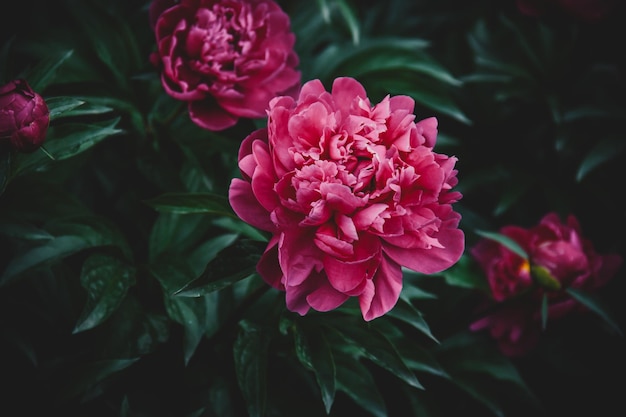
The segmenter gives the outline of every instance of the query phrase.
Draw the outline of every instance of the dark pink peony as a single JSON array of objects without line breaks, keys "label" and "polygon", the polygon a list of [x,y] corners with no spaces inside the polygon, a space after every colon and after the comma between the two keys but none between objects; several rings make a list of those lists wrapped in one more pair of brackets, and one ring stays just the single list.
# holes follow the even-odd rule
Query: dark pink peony
[{"label": "dark pink peony", "polygon": [[[522,354],[535,345],[541,330],[541,305],[544,294],[548,296],[548,320],[560,319],[575,310],[581,311],[585,308],[564,291],[569,287],[591,292],[603,286],[615,275],[622,264],[622,257],[616,254],[601,255],[596,252],[591,242],[583,237],[578,220],[573,215],[567,216],[567,223],[562,223],[557,213],[547,213],[536,226],[527,229],[511,225],[501,228],[499,232],[517,242],[528,255],[528,261],[491,239],[481,239],[470,251],[485,273],[490,287],[493,300],[502,306],[496,312],[471,324],[473,330],[489,328],[493,337],[497,339],[503,351],[508,354]],[[538,269],[543,278],[531,273]]]},{"label": "dark pink peony", "polygon": [[12,149],[21,152],[30,153],[38,149],[45,140],[49,124],[49,110],[43,98],[30,87],[26,80],[18,79],[0,87],[0,142],[8,141]]},{"label": "dark pink peony", "polygon": [[268,113],[268,127],[254,132],[242,142],[239,153],[239,164],[243,179],[232,179],[229,194],[230,202],[237,215],[254,226],[272,233],[272,237],[257,267],[258,272],[271,286],[285,291],[287,307],[303,316],[310,309],[328,311],[338,307],[351,297],[358,297],[363,318],[368,321],[385,314],[397,303],[402,287],[402,266],[427,274],[443,271],[455,263],[464,251],[464,234],[458,227],[460,216],[451,206],[462,196],[451,189],[457,184],[455,158],[433,152],[437,134],[437,119],[430,118],[414,123],[414,100],[406,96],[387,97],[372,107],[362,85],[352,78],[342,77],[335,80],[329,93],[318,79],[304,84],[297,100],[287,96],[272,99]]},{"label": "dark pink peony", "polygon": [[268,102],[277,95],[295,95],[300,85],[301,74],[296,68],[300,61],[294,50],[295,36],[290,29],[290,18],[273,0],[182,0],[178,2],[171,0],[154,0],[150,8],[150,20],[154,27],[158,51],[151,56],[152,62],[160,68],[162,85],[168,94],[179,100],[187,102],[190,118],[202,128],[217,131],[233,126],[240,118],[265,118]]},{"label": "dark pink peony", "polygon": [[578,20],[590,23],[596,22],[601,20],[608,16],[609,14],[617,4],[617,0],[516,0],[517,6],[521,13],[530,16],[537,17],[552,14],[566,14]]}]

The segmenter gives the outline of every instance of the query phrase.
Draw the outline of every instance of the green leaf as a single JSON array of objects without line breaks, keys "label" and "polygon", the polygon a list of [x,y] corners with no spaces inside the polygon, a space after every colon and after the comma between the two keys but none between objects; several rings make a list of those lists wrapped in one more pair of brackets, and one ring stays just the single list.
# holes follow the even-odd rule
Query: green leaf
[{"label": "green leaf", "polygon": [[435,350],[436,356],[443,367],[454,378],[456,374],[463,372],[482,374],[498,380],[512,383],[524,393],[530,395],[530,390],[512,361],[500,353],[497,348],[480,335],[469,331],[465,331],[453,335],[440,343]]},{"label": "green leaf", "polygon": [[530,270],[531,276],[535,283],[548,290],[553,291],[561,289],[561,282],[553,276],[548,269],[542,266],[538,265],[531,265]]},{"label": "green leaf", "polygon": [[85,260],[81,272],[81,284],[87,291],[87,300],[74,328],[73,333],[77,333],[94,328],[107,319],[119,306],[126,295],[129,288],[135,284],[135,268],[128,265],[117,258],[102,254],[94,254]]},{"label": "green leaf", "polygon": [[409,385],[419,389],[424,389],[413,372],[406,364],[393,344],[383,333],[372,327],[364,328],[353,322],[347,323],[336,321],[333,326],[345,337],[352,341],[356,347],[360,348],[363,355],[381,367],[385,369]]},{"label": "green leaf", "polygon": [[490,232],[485,231],[481,230],[475,230],[476,234],[483,237],[494,241],[502,245],[524,259],[528,261],[528,254],[523,250],[519,244],[512,239],[507,236],[500,233]]},{"label": "green leaf", "polygon": [[240,218],[224,217],[217,217],[219,218],[212,219],[212,223],[218,226],[231,231],[235,233],[240,234],[254,240],[256,240],[264,242],[268,242],[269,240],[265,233],[254,227],[244,222]]},{"label": "green leaf", "polygon": [[[48,152],[58,161],[70,158],[89,149],[108,137],[122,132],[123,131],[114,127],[119,123],[120,117],[115,119],[95,124],[88,124],[70,123],[55,127],[50,128],[44,144]],[[16,156],[15,161],[14,175],[32,171],[45,171],[49,165],[56,162],[50,160],[45,154],[38,152],[27,154],[20,154]]]},{"label": "green leaf", "polygon": [[307,326],[295,326],[294,332],[295,346],[296,353],[299,360],[306,368],[313,371],[320,389],[326,413],[329,414],[335,397],[336,385],[336,370],[332,350],[325,336],[319,327]]},{"label": "green leaf", "polygon": [[12,258],[5,269],[0,279],[0,287],[8,284],[17,278],[22,273],[31,269],[49,264],[53,262],[58,261],[70,255],[80,251],[90,246],[85,239],[79,236],[60,236],[52,239],[39,246],[34,247]]},{"label": "green leaf", "polygon": [[72,50],[64,50],[56,53],[50,54],[44,59],[40,61],[34,66],[20,76],[28,80],[29,84],[34,91],[43,92],[53,81],[56,75],[57,70],[73,55],[74,51]]},{"label": "green leaf", "polygon": [[43,229],[55,238],[46,240],[37,246],[29,246],[11,260],[0,278],[0,286],[11,281],[27,270],[47,265],[61,260],[70,255],[91,247],[111,246],[120,249],[120,253],[124,255],[127,259],[131,259],[132,254],[124,238],[115,225],[106,218],[86,215],[75,215],[57,218],[44,224]]},{"label": "green leaf", "polygon": [[200,245],[187,257],[187,261],[193,269],[195,277],[201,274],[208,262],[209,262],[215,258],[219,252],[235,243],[235,242],[240,236],[236,234],[224,234],[222,235],[218,235],[206,241]]},{"label": "green leaf", "polygon": [[249,417],[261,417],[265,415],[267,388],[267,373],[268,349],[270,340],[268,333],[261,328],[245,320],[239,323],[239,332],[234,344],[233,351],[236,375],[238,384],[247,406]]},{"label": "green leaf", "polygon": [[400,298],[394,307],[386,314],[389,316],[407,323],[437,343],[439,342],[431,332],[430,328],[420,312],[409,302],[401,297]]},{"label": "green leaf", "polygon": [[204,238],[210,225],[210,219],[203,215],[199,214],[189,214],[185,215],[173,213],[160,213],[150,232],[149,243],[149,255],[151,261],[156,261],[158,257],[167,254],[171,254],[186,253],[198,244],[199,239]]},{"label": "green leaf", "polygon": [[236,217],[230,208],[227,198],[221,195],[205,192],[196,192],[194,193],[166,193],[154,198],[145,201],[145,203],[159,211],[182,214],[199,213],[215,214],[227,216]]},{"label": "green leaf", "polygon": [[[407,338],[401,337],[402,340],[395,340],[396,346],[403,359],[409,368],[415,371],[423,372],[440,377],[449,378],[449,376],[435,357],[433,353],[422,346]],[[428,393],[428,386],[426,389],[426,393]]]},{"label": "green leaf", "polygon": [[596,142],[579,166],[576,176],[576,180],[580,182],[591,172],[599,168],[603,164],[622,155],[626,147],[626,140],[622,137],[612,136]]},{"label": "green leaf", "polygon": [[345,393],[359,406],[368,413],[376,417],[388,417],[387,409],[383,398],[376,386],[376,383],[369,370],[360,362],[351,357],[336,351],[335,355],[336,361],[337,389]]},{"label": "green leaf", "polygon": [[176,291],[174,294],[179,296],[196,297],[215,291],[222,289],[248,277],[255,273],[257,264],[266,246],[266,243],[250,240],[243,239],[219,252],[215,259],[208,263],[203,273],[197,278]]},{"label": "green leaf", "polygon": [[463,254],[456,264],[441,273],[447,284],[463,288],[476,289],[483,291],[489,291],[489,286],[483,272],[478,266],[474,259],[469,254]]},{"label": "green leaf", "polygon": [[335,9],[338,9],[343,19],[343,24],[344,22],[350,32],[353,44],[357,46],[360,42],[360,28],[359,21],[352,6],[344,0],[317,0],[323,20],[327,24],[332,24],[331,17]]},{"label": "green leaf", "polygon": [[46,104],[49,110],[49,116],[51,122],[59,118],[62,114],[70,111],[84,104],[85,102],[72,97],[50,97],[45,99]]},{"label": "green leaf", "polygon": [[622,337],[623,333],[615,320],[609,310],[600,299],[596,296],[568,286],[565,291],[577,301],[599,316],[608,324]]},{"label": "green leaf", "polygon": [[182,325],[184,329],[183,351],[185,364],[187,365],[192,357],[206,332],[204,324],[204,319],[206,316],[206,309],[205,298],[188,298],[172,297],[165,295],[165,305],[169,316],[178,323]]},{"label": "green leaf", "polygon": [[59,363],[56,367],[50,371],[58,379],[47,381],[47,385],[50,389],[50,395],[56,402],[55,407],[87,391],[108,378],[128,368],[139,360],[138,358],[126,359],[98,360],[97,361],[69,363],[65,362]]},{"label": "green leaf", "polygon": [[8,237],[22,239],[20,240],[39,241],[48,241],[55,238],[49,232],[29,223],[24,223],[19,221],[3,222],[0,219],[0,234]]}]

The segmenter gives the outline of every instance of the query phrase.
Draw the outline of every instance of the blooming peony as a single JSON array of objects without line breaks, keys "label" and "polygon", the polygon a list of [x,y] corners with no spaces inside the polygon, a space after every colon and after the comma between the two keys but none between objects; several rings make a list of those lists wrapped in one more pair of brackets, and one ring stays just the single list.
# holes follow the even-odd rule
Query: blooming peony
[{"label": "blooming peony", "polygon": [[295,36],[290,29],[290,18],[273,0],[180,0],[154,0],[150,8],[150,21],[154,28],[158,49],[150,58],[161,70],[161,81],[166,92],[176,99],[187,102],[190,118],[202,128],[217,131],[233,126],[241,118],[264,118],[269,101],[277,95],[295,95],[300,85],[301,73],[295,69],[300,61],[294,50]]},{"label": "blooming peony", "polygon": [[[489,329],[493,337],[498,340],[501,350],[508,355],[523,354],[536,344],[541,332],[541,305],[544,294],[548,296],[548,318],[552,320],[561,318],[573,311],[585,309],[582,305],[568,296],[564,290],[569,287],[590,292],[602,287],[616,274],[622,263],[622,257],[616,254],[601,255],[596,252],[591,242],[583,237],[578,220],[573,215],[567,216],[567,223],[562,223],[557,213],[547,213],[537,225],[528,229],[511,225],[501,228],[500,233],[514,240],[528,255],[528,261],[492,239],[481,239],[470,251],[486,275],[493,300],[502,306],[493,313],[471,324],[471,330]],[[538,270],[543,279],[532,272]]]},{"label": "blooming peony", "polygon": [[462,195],[452,189],[458,182],[454,167],[457,159],[433,152],[437,133],[437,120],[431,117],[415,123],[414,100],[407,96],[385,97],[380,103],[372,106],[362,85],[353,78],[343,77],[334,80],[331,92],[327,92],[319,79],[304,84],[297,99],[287,96],[277,97],[270,102],[267,127],[253,132],[242,142],[239,153],[239,165],[243,179],[233,178],[229,192],[230,202],[237,215],[250,224],[273,234],[257,267],[258,272],[271,286],[285,291],[287,308],[304,316],[310,309],[328,311],[338,307],[351,297],[358,297],[363,318],[368,321],[384,314],[395,306],[402,288],[402,266],[427,274],[439,272],[453,265],[464,251],[464,234],[458,227],[460,215],[451,207]]},{"label": "blooming peony", "polygon": [[19,152],[30,153],[40,148],[45,140],[50,120],[48,106],[42,97],[32,89],[26,80],[16,79],[0,87],[0,143],[7,141],[11,148]]}]

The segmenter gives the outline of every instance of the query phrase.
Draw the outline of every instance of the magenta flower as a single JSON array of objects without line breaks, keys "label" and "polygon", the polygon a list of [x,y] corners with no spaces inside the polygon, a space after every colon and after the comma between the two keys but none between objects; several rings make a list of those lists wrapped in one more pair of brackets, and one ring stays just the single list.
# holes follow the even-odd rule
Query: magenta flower
[{"label": "magenta flower", "polygon": [[202,128],[217,131],[233,126],[240,118],[265,118],[268,102],[277,95],[295,95],[300,85],[301,74],[296,68],[300,61],[294,50],[295,36],[290,29],[290,18],[273,0],[182,0],[177,3],[171,0],[155,0],[150,7],[150,19],[154,27],[158,50],[150,58],[161,70],[161,81],[166,92],[176,99],[187,102],[190,118]]},{"label": "magenta flower", "polygon": [[285,291],[287,308],[304,316],[310,309],[328,311],[338,307],[351,297],[358,297],[363,318],[368,321],[385,314],[397,303],[402,287],[402,267],[429,274],[439,272],[453,265],[464,251],[464,234],[458,227],[460,216],[451,206],[462,196],[451,189],[458,183],[454,166],[457,159],[433,152],[437,134],[437,119],[430,118],[414,123],[414,100],[407,96],[387,97],[372,107],[362,85],[352,78],[342,77],[334,81],[331,92],[327,92],[318,79],[304,84],[297,100],[287,96],[272,99],[268,113],[268,127],[255,131],[242,142],[239,153],[239,164],[243,179],[233,179],[229,191],[230,202],[237,215],[250,224],[273,234],[256,269],[271,286]]},{"label": "magenta flower", "polygon": [[590,23],[599,21],[607,17],[612,10],[618,3],[614,0],[516,0],[517,6],[520,12],[526,15],[536,17],[552,14],[566,14],[576,19]]},{"label": "magenta flower", "polygon": [[49,110],[43,98],[31,88],[27,81],[18,78],[0,87],[0,142],[9,142],[12,149],[20,152],[31,153],[38,149],[45,140],[49,124]]},{"label": "magenta flower", "polygon": [[503,306],[494,313],[472,324],[470,329],[477,330],[488,328],[506,354],[522,354],[535,345],[541,330],[541,303],[544,295],[548,296],[548,320],[560,319],[573,311],[584,311],[584,306],[571,298],[564,290],[569,287],[587,292],[591,292],[603,286],[615,275],[622,264],[622,256],[615,254],[600,255],[596,252],[591,242],[583,237],[578,220],[573,215],[567,216],[567,223],[562,223],[556,213],[547,213],[537,225],[528,229],[511,225],[501,228],[499,232],[515,241],[529,255],[527,260],[492,239],[481,239],[470,251],[486,275],[493,300]]}]

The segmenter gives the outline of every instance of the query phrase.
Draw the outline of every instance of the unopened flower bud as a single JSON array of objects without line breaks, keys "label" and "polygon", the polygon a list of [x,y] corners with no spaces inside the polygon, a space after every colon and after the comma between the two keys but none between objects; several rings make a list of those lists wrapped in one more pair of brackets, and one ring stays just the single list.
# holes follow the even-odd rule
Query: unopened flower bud
[{"label": "unopened flower bud", "polygon": [[49,110],[43,98],[33,90],[24,79],[16,79],[0,87],[0,142],[10,142],[11,149],[21,152],[30,153],[40,148],[45,139],[49,123]]}]

